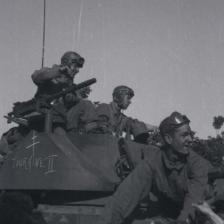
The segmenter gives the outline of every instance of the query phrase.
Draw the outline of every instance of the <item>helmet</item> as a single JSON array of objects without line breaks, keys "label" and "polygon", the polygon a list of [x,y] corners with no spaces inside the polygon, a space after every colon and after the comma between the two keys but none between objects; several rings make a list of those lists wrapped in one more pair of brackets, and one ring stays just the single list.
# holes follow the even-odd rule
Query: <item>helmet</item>
[{"label": "helmet", "polygon": [[187,116],[180,113],[176,111],[170,115],[170,116],[166,118],[161,122],[159,127],[160,131],[161,134],[163,135],[167,133],[169,133],[173,131],[181,126],[185,124],[189,124],[190,122],[190,121],[187,117]]},{"label": "helmet", "polygon": [[122,95],[129,95],[130,99],[131,98],[134,96],[134,92],[131,88],[127,86],[121,85],[122,86],[118,86],[114,88],[113,93],[113,98],[117,98],[118,96],[118,98]]},{"label": "helmet", "polygon": [[75,60],[78,66],[78,67],[82,68],[85,60],[84,59],[83,57],[82,57],[77,53],[73,51],[69,51],[65,52],[61,58],[61,64],[63,65],[67,65],[69,62],[69,58],[70,60],[71,55],[74,55],[75,56]]}]

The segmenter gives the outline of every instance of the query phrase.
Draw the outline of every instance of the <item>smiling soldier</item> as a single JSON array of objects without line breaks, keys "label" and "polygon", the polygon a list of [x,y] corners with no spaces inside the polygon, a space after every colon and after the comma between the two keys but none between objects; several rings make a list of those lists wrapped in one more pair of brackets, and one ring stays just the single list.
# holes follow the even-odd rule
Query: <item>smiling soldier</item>
[{"label": "smiling soldier", "polygon": [[105,211],[101,221],[108,224],[118,224],[123,222],[132,212],[142,199],[146,197],[150,192],[157,196],[159,204],[159,211],[158,216],[166,218],[176,219],[185,223],[189,223],[189,218],[194,218],[194,208],[192,207],[192,203],[196,203],[203,200],[205,189],[206,191],[207,181],[208,165],[205,160],[191,150],[192,140],[192,132],[189,125],[190,121],[186,116],[174,111],[170,116],[164,119],[161,123],[159,128],[165,143],[164,148],[152,150],[148,159],[141,162],[135,169],[121,184],[111,199],[105,207]]}]

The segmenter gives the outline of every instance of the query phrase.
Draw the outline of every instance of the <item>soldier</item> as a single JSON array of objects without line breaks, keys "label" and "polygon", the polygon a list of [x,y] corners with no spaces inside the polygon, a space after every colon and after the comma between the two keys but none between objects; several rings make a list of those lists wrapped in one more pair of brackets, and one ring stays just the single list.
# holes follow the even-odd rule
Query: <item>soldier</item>
[{"label": "soldier", "polygon": [[84,62],[84,58],[83,58],[78,54],[77,53],[72,51],[69,51],[64,53],[64,54],[61,58],[61,64],[59,65],[53,65],[51,69],[46,67],[39,70],[36,70],[31,76],[33,81],[38,87],[35,97],[45,97],[61,91],[62,89],[67,87],[73,84],[73,80],[75,76],[79,71],[79,69],[83,67]]},{"label": "soldier", "polygon": [[114,101],[109,104],[104,103],[100,104],[97,108],[97,112],[100,124],[103,129],[109,132],[118,137],[122,136],[123,132],[126,132],[126,137],[130,139],[130,135],[134,136],[136,141],[146,143],[148,136],[148,131],[156,129],[154,126],[146,126],[146,124],[135,119],[128,117],[121,111],[126,110],[131,103],[131,100],[134,95],[134,91],[128,86],[121,85],[116,87],[113,91],[112,97]]},{"label": "soldier", "polygon": [[169,218],[176,219],[185,223],[189,223],[189,218],[194,218],[194,209],[191,204],[204,200],[204,191],[206,190],[208,177],[208,162],[191,150],[192,139],[191,130],[189,125],[190,121],[187,117],[177,112],[173,112],[170,116],[164,119],[161,123],[159,128],[165,143],[164,148],[150,151],[150,157],[140,163],[134,170],[121,184],[111,199],[105,207],[105,211],[102,218],[102,223],[118,224],[123,222],[131,213],[141,200],[147,196],[151,191],[158,199],[159,207],[159,211],[158,215]]},{"label": "soldier", "polygon": [[[61,91],[67,87],[73,85],[73,81],[75,76],[83,66],[85,60],[78,53],[71,51],[67,51],[69,52],[65,52],[61,58],[61,65],[53,65],[52,68],[43,68],[34,72],[31,77],[33,81],[38,87],[37,91],[35,95],[35,98],[40,100],[52,95]],[[69,93],[62,99],[54,101],[53,110],[54,108],[53,115],[53,122],[54,126],[64,127],[62,128],[66,130],[67,116],[67,111],[77,103],[79,102],[82,97],[82,95],[78,93],[77,94]],[[86,94],[90,93],[85,91]]]}]

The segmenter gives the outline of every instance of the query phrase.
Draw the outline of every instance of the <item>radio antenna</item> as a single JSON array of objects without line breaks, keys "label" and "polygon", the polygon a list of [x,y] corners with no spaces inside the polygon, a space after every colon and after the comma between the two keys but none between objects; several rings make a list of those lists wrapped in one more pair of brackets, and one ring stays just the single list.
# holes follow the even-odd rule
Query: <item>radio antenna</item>
[{"label": "radio antenna", "polygon": [[45,47],[45,26],[46,20],[45,22],[46,18],[45,20],[46,14],[46,0],[44,0],[43,16],[43,32],[42,47],[42,60],[41,67],[42,69],[44,65],[44,61]]}]

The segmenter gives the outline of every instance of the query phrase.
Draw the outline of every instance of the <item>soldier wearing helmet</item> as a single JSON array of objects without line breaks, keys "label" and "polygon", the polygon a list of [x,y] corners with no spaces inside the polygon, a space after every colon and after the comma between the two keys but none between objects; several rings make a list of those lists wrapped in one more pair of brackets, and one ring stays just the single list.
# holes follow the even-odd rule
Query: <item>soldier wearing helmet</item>
[{"label": "soldier wearing helmet", "polygon": [[73,84],[73,80],[75,76],[79,71],[79,69],[83,67],[84,62],[84,58],[82,58],[78,53],[71,51],[67,51],[69,52],[65,52],[61,58],[61,64],[59,65],[53,65],[50,69],[49,67],[45,67],[39,70],[36,70],[31,76],[33,81],[37,86],[38,88],[36,93],[35,96],[37,98],[48,96],[58,92],[67,87]]},{"label": "soldier wearing helmet", "polygon": [[[44,99],[44,98],[59,92],[68,87],[74,84],[73,81],[75,76],[83,66],[85,61],[79,54],[73,51],[66,51],[62,56],[60,65],[53,65],[51,68],[45,67],[39,70],[36,70],[32,75],[32,81],[36,84],[38,88],[34,98],[38,99]],[[64,98],[56,101],[53,106],[56,109],[52,112],[57,111],[53,115],[53,122],[67,130],[76,129],[78,125],[80,118],[83,125],[86,120],[92,120],[91,112],[92,114],[95,109],[93,104],[90,101],[86,100],[83,101],[83,98],[87,98],[90,92],[90,88],[85,88],[82,92],[82,89],[76,92],[76,94],[71,93],[67,94]]]},{"label": "soldier wearing helmet", "polygon": [[113,96],[113,101],[117,104],[118,108],[122,110],[126,110],[131,103],[131,99],[132,99],[134,95],[134,92],[130,87],[122,85],[120,86],[116,86],[118,87],[114,88],[112,96]]},{"label": "soldier wearing helmet", "polygon": [[103,103],[98,106],[96,110],[98,115],[100,125],[104,130],[109,132],[118,137],[121,137],[125,132],[126,134],[126,138],[131,138],[131,136],[134,136],[135,140],[139,142],[146,143],[148,136],[148,130],[145,123],[142,122],[127,116],[121,111],[126,110],[131,103],[131,99],[132,99],[134,95],[134,92],[130,87],[123,85],[122,85],[115,87],[112,94],[113,100],[110,104]]},{"label": "soldier wearing helmet", "polygon": [[[149,150],[149,156],[141,162],[138,165],[121,184],[106,206],[102,216],[102,223],[119,224],[123,222],[132,212],[143,198],[145,198],[151,192],[158,198],[158,202],[157,206],[158,210],[156,214],[161,217],[174,219],[180,221],[183,223],[189,223],[190,218],[194,219],[194,208],[191,204],[200,202],[204,199],[208,178],[209,163],[191,150],[192,134],[189,124],[190,122],[188,118],[178,112],[174,112],[160,123],[160,129],[166,145],[161,149],[155,147]],[[149,203],[149,213],[151,211]]]}]

